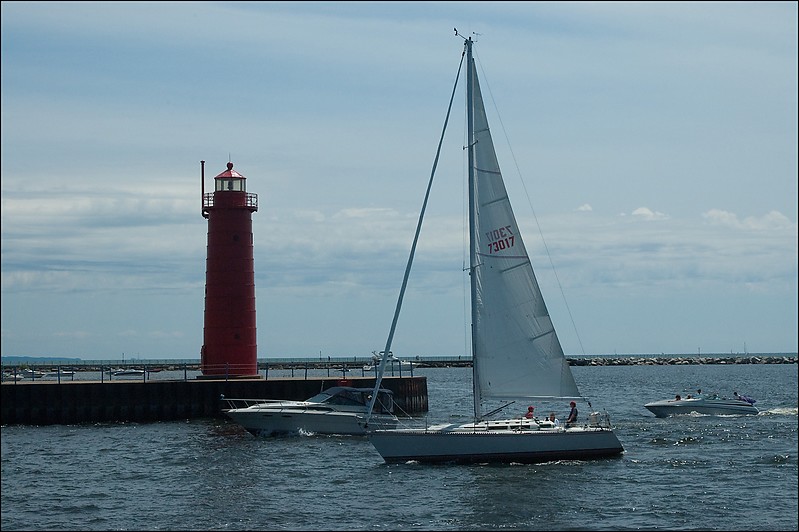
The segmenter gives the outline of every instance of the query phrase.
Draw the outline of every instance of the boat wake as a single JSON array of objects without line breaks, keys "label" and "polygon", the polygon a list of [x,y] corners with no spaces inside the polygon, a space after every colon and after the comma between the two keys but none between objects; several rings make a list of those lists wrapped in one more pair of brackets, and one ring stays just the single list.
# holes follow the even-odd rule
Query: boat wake
[{"label": "boat wake", "polygon": [[760,411],[758,415],[764,416],[771,415],[782,415],[799,416],[799,408],[795,407],[778,407],[776,408]]}]

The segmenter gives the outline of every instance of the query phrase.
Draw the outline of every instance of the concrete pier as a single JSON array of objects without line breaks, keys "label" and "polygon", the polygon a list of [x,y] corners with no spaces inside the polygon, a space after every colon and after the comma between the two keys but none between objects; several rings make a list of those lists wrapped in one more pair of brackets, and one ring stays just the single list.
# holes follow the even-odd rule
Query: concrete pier
[{"label": "concrete pier", "polygon": [[[5,383],[0,386],[1,398],[0,409],[2,425],[24,424],[40,425],[109,422],[149,422],[218,417],[223,417],[221,395],[230,398],[304,400],[332,386],[343,385],[362,387],[373,387],[376,380],[372,377],[295,379],[220,379],[128,381],[41,381]],[[395,413],[399,416],[428,412],[427,377],[384,377],[382,386],[394,392]]]}]

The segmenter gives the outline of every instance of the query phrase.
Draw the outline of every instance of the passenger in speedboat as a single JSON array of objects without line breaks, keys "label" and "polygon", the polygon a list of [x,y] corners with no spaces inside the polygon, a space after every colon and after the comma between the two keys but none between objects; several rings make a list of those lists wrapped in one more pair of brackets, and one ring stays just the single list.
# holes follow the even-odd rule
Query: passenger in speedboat
[{"label": "passenger in speedboat", "polygon": [[565,422],[566,427],[576,424],[578,415],[578,411],[576,407],[576,403],[573,401],[571,401],[570,404],[571,409],[567,418]]},{"label": "passenger in speedboat", "polygon": [[737,400],[746,402],[753,405],[756,401],[756,400],[748,396],[743,395],[739,395],[736,390],[734,393],[734,398]]},{"label": "passenger in speedboat", "polygon": [[676,396],[675,394],[675,397],[674,401],[678,401],[682,400],[681,395],[677,394]]}]

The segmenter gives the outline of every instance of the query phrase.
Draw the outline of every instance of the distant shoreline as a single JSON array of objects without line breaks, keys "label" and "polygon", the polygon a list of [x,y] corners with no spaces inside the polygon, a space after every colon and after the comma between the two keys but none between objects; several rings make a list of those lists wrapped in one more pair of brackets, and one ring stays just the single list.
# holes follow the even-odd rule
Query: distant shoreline
[{"label": "distant shoreline", "polygon": [[[619,356],[611,357],[603,356],[567,357],[568,366],[620,366],[643,365],[683,365],[726,364],[732,365],[741,364],[797,364],[798,360],[797,355],[770,355],[764,356],[753,355],[749,356],[627,356]],[[472,364],[470,359],[462,362],[450,363],[422,363],[419,367],[470,367]],[[274,364],[269,367],[275,368]]]},{"label": "distant shoreline", "polygon": [[[643,365],[694,365],[717,364],[797,364],[798,356],[794,354],[784,354],[709,355],[705,356],[691,355],[606,355],[566,356],[569,366],[620,366]],[[48,368],[67,368],[77,371],[96,371],[102,368],[131,368],[171,370],[198,370],[201,362],[196,359],[172,359],[99,360],[61,359],[30,357],[3,357],[2,366],[4,370],[33,367]],[[295,359],[287,358],[258,360],[258,370],[291,369],[320,369],[325,370],[360,369],[373,364],[371,358],[366,357],[330,358],[325,359],[309,358]],[[450,357],[420,357],[402,358],[403,363],[413,362],[414,368],[471,367],[472,363],[471,357],[462,356]],[[411,371],[403,364],[402,372]],[[386,369],[391,369],[393,364],[388,364]],[[395,364],[393,369],[398,370],[399,366]],[[373,366],[367,373],[375,371]]]},{"label": "distant shoreline", "polygon": [[687,365],[710,364],[797,364],[797,354],[791,355],[757,355],[735,356],[720,356],[716,355],[706,356],[668,356],[650,357],[632,356],[607,358],[605,357],[567,358],[570,366],[601,366],[624,365]]}]

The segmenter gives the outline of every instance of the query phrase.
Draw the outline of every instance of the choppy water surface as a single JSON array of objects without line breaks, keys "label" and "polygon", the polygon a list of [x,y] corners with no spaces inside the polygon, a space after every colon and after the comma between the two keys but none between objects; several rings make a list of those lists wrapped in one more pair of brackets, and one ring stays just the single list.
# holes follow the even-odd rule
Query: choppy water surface
[{"label": "choppy water surface", "polygon": [[[534,465],[386,465],[365,437],[322,437],[254,438],[229,421],[211,420],[146,424],[109,424],[41,427],[11,426],[2,427],[2,530],[487,530],[500,529],[575,530],[797,530],[797,365],[723,365],[572,367],[581,391],[592,399],[593,407],[609,411],[626,453],[621,458],[583,462],[557,462]],[[760,416],[686,416],[658,420],[642,407],[647,402],[698,389],[730,396],[734,389],[757,398]],[[428,378],[431,420],[467,419],[472,415],[470,369],[417,369]],[[537,404],[537,413],[555,408],[562,418],[568,406]]]}]

